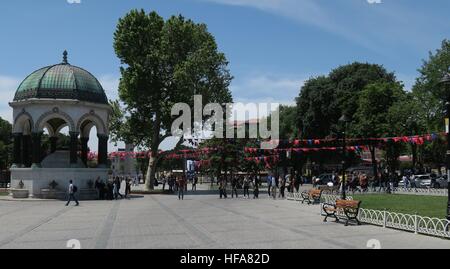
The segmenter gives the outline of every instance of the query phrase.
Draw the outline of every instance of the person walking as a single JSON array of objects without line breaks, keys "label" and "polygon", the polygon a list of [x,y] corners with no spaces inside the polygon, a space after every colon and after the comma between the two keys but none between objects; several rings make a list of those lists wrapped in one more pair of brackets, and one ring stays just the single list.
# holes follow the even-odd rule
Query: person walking
[{"label": "person walking", "polygon": [[180,200],[184,200],[185,181],[183,177],[181,176],[179,176],[177,180],[178,194],[178,199]]},{"label": "person walking", "polygon": [[100,177],[97,177],[96,182],[95,180],[95,184],[94,186],[97,191],[98,195],[98,200],[102,200],[102,192],[103,192],[101,184]]},{"label": "person walking", "polygon": [[245,197],[250,198],[249,193],[250,181],[248,177],[246,176],[245,176],[243,181],[244,195],[244,199]]},{"label": "person walking", "polygon": [[284,198],[285,196],[284,192],[285,194],[286,182],[286,178],[281,176],[279,178],[279,188],[280,190],[279,197]]},{"label": "person walking", "polygon": [[164,193],[166,182],[167,182],[167,178],[165,174],[163,174],[161,178],[162,184],[162,189]]},{"label": "person walking", "polygon": [[129,196],[131,192],[131,179],[127,177],[125,181],[125,198],[129,198]]},{"label": "person walking", "polygon": [[233,199],[235,194],[236,198],[238,198],[238,196],[237,187],[238,183],[238,178],[234,176],[231,181],[232,190],[231,191],[232,197]]},{"label": "person walking", "polygon": [[254,193],[253,199],[258,199],[259,193],[259,181],[257,177],[255,177],[253,185],[253,195]]},{"label": "person walking", "polygon": [[72,199],[73,200],[76,202],[76,206],[79,206],[79,203],[75,195],[77,191],[77,187],[74,185],[72,180],[69,181],[68,196],[68,201],[67,201],[66,205],[67,207],[70,203]]},{"label": "person walking", "polygon": [[112,187],[113,191],[113,196],[116,201],[118,198],[118,192],[117,183],[115,179],[112,184],[113,188]]},{"label": "person walking", "polygon": [[272,177],[270,174],[267,178],[268,194],[270,198],[271,194],[271,190],[272,184],[271,186],[272,182]]},{"label": "person walking", "polygon": [[121,199],[123,199],[123,195],[120,193],[121,183],[121,179],[117,176],[115,179],[114,183],[115,185],[116,190],[115,193],[115,199],[117,199],[119,195]]},{"label": "person walking", "polygon": [[222,199],[222,197],[226,199],[227,198],[226,187],[226,183],[225,179],[221,178],[223,179],[219,179],[219,187],[220,199]]},{"label": "person walking", "polygon": [[271,192],[273,199],[276,199],[277,185],[276,178],[277,177],[273,176],[271,178],[271,190],[272,188]]},{"label": "person walking", "polygon": [[192,191],[196,191],[196,187],[197,185],[198,179],[196,175],[194,175],[192,182]]}]

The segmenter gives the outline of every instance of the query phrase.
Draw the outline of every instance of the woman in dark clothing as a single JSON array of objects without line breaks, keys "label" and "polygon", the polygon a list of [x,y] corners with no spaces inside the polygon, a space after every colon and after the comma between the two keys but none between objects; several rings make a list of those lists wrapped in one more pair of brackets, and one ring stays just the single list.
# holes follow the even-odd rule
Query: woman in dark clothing
[{"label": "woman in dark clothing", "polygon": [[254,197],[252,198],[256,199],[254,198],[258,199],[259,191],[259,181],[257,177],[255,177],[254,184],[254,189],[253,191]]}]

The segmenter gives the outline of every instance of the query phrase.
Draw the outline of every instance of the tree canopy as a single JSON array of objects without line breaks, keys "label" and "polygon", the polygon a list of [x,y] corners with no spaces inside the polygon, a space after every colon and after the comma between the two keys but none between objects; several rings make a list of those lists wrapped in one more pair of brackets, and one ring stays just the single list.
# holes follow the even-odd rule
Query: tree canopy
[{"label": "tree canopy", "polygon": [[172,106],[177,103],[187,103],[192,109],[194,101],[194,95],[202,95],[204,103],[228,103],[232,101],[232,96],[228,88],[232,78],[227,67],[228,63],[224,54],[219,52],[214,37],[209,33],[205,24],[198,24],[180,15],[171,17],[165,20],[155,12],[146,14],[144,10],[132,10],[119,20],[114,37],[114,48],[118,57],[123,65],[120,70],[122,75],[119,86],[119,96],[124,105],[123,109],[117,101],[114,105],[115,111],[111,123],[113,138],[120,139],[149,148],[152,152],[146,178],[146,188],[153,189],[155,166],[157,162],[159,145],[166,138],[171,136],[170,129],[173,119],[171,115]]},{"label": "tree canopy", "polygon": [[9,165],[11,160],[11,156],[12,132],[12,126],[9,122],[5,120],[0,117],[0,170],[6,169]]}]

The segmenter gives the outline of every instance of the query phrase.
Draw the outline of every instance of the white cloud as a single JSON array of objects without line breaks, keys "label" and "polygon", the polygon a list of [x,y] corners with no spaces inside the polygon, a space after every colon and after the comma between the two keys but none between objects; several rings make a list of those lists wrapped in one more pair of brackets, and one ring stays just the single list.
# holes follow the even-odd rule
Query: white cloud
[{"label": "white cloud", "polygon": [[[372,42],[364,37],[363,33],[359,33],[355,31],[350,27],[341,23],[335,19],[336,10],[325,9],[318,1],[314,0],[200,0],[203,1],[212,2],[220,4],[255,8],[266,12],[282,16],[301,23],[309,24],[357,43],[364,47],[378,52],[381,49]],[[378,0],[369,0],[373,2]]]},{"label": "white cloud", "polygon": [[[262,103],[286,105],[295,105],[295,97],[297,97],[304,82],[307,77],[283,76],[278,76],[263,74],[253,74],[239,80],[234,81],[230,89],[233,95],[234,103],[253,104],[257,105]],[[256,111],[256,109],[250,110],[249,111],[248,119],[244,116],[245,108],[241,112],[236,105],[234,109],[238,109],[237,120],[241,121],[243,120],[254,119],[259,112],[258,119],[267,116],[269,111]]]},{"label": "white cloud", "polygon": [[106,94],[108,98],[113,100],[118,99],[118,95],[119,77],[112,75],[101,75],[98,79],[100,83],[104,89]]},{"label": "white cloud", "polygon": [[382,2],[382,0],[368,0],[366,1],[370,4],[381,4]]},{"label": "white cloud", "polygon": [[255,76],[250,75],[243,79],[234,82],[230,88],[233,94],[235,102],[277,102],[281,104],[293,104],[295,101],[295,97],[297,97],[306,77],[278,76],[260,74]]}]

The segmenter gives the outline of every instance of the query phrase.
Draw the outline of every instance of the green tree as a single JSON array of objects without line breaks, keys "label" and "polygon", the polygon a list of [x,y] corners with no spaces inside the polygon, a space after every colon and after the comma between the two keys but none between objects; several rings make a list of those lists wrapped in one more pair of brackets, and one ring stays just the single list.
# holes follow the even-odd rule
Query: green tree
[{"label": "green tree", "polygon": [[120,19],[114,36],[114,47],[117,55],[123,65],[120,70],[122,75],[119,86],[119,96],[124,105],[121,121],[125,123],[126,128],[120,128],[112,129],[114,138],[123,138],[137,145],[143,145],[151,150],[146,177],[146,189],[153,189],[159,146],[164,139],[171,136],[170,129],[172,122],[171,109],[174,104],[181,102],[186,103],[193,107],[193,95],[203,95],[203,103],[227,103],[233,101],[228,87],[232,78],[227,68],[228,63],[224,54],[219,52],[214,37],[208,32],[205,24],[198,24],[181,16],[172,16],[166,21],[155,12],[147,14],[142,10],[133,10],[124,17]]},{"label": "green tree", "polygon": [[0,117],[0,170],[3,170],[7,168],[11,164],[12,136],[12,126],[9,122],[5,120]]},{"label": "green tree", "polygon": [[[279,124],[280,122],[279,131],[279,135],[280,139],[292,139],[298,137],[298,130],[296,122],[297,116],[297,107],[295,106],[288,106],[280,105],[279,110]],[[271,122],[270,115],[269,118],[268,122]]]},{"label": "green tree", "polygon": [[339,117],[338,106],[336,99],[336,92],[331,80],[327,77],[323,76],[309,79],[302,88],[299,96],[297,99],[297,125],[300,131],[300,136],[305,139],[310,138],[323,138],[329,135],[332,125],[336,123]]},{"label": "green tree", "polygon": [[[364,90],[359,93],[359,98],[357,102],[358,106],[354,116],[354,121],[351,127],[350,133],[353,137],[364,138],[377,138],[395,134],[397,122],[393,122],[390,113],[393,106],[405,99],[406,94],[403,90],[403,85],[396,83],[379,82],[373,84],[367,85]],[[372,163],[375,179],[378,179],[377,163],[376,160],[375,152],[377,145],[371,141],[367,141],[371,155]],[[394,150],[389,150],[387,156],[390,161],[388,163],[395,167],[395,163],[390,160],[397,159],[395,155],[398,152]]]},{"label": "green tree", "polygon": [[347,65],[341,66],[331,71],[329,75],[309,79],[301,89],[297,102],[297,124],[303,138],[324,138],[331,135],[336,135],[334,131],[338,129],[338,121],[342,114],[347,115],[352,121],[358,107],[359,93],[364,90],[366,86],[375,83],[395,83],[396,79],[394,74],[389,72],[382,66],[374,64],[362,63],[355,62]]},{"label": "green tree", "polygon": [[345,114],[352,119],[358,108],[359,93],[369,85],[375,83],[396,83],[396,78],[394,73],[388,72],[382,65],[355,62],[354,63],[338,67],[329,73],[329,77],[332,82],[333,86],[336,91],[336,95],[340,114]]},{"label": "green tree", "polygon": [[[415,113],[419,118],[423,119],[423,130],[428,133],[437,132],[442,132],[444,128],[444,121],[445,111],[444,104],[450,97],[450,90],[443,87],[440,82],[444,75],[449,71],[450,65],[450,40],[443,40],[441,47],[434,52],[429,52],[429,56],[427,60],[423,60],[423,64],[419,70],[420,76],[417,78],[412,90],[413,96],[417,104]],[[438,168],[440,168],[444,159],[446,147],[445,142],[439,139],[430,144],[424,145],[420,150],[422,160]]]}]

